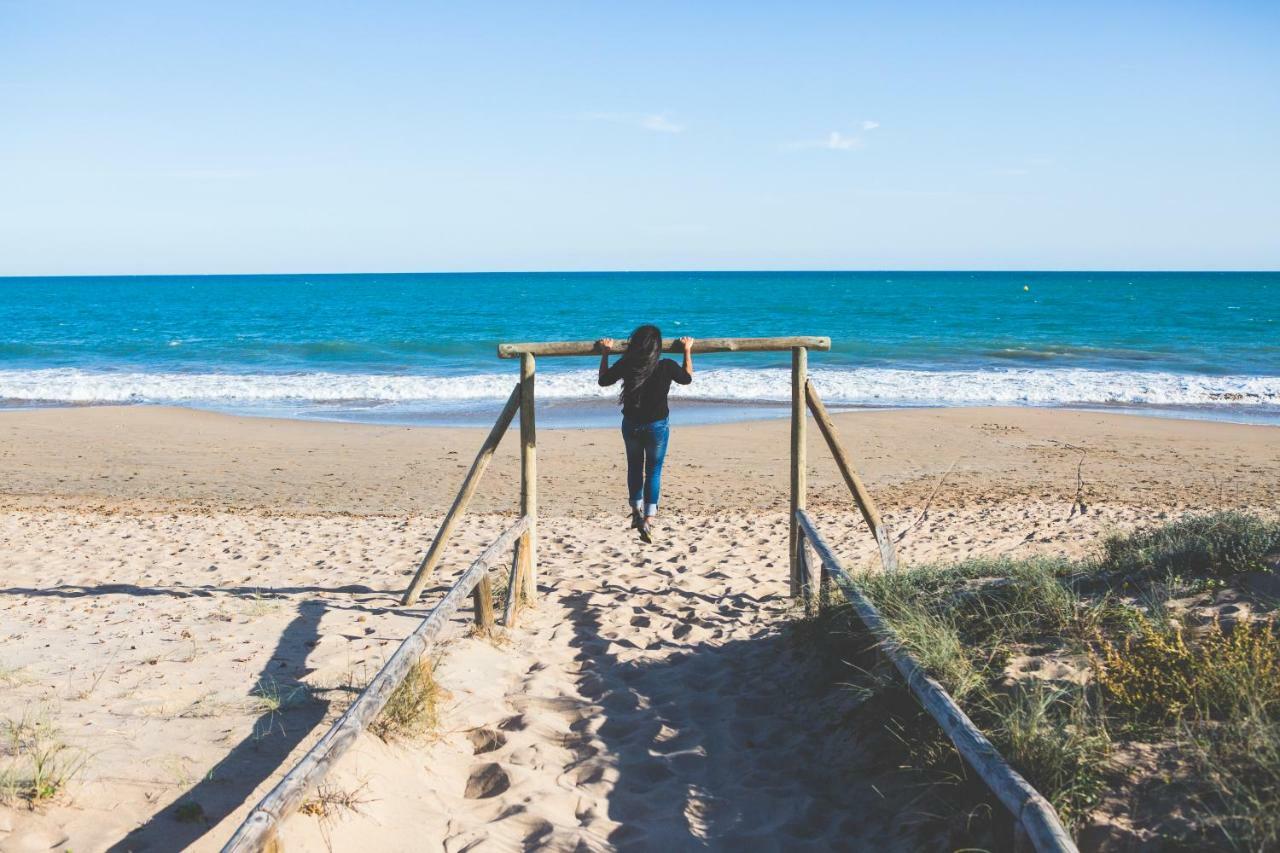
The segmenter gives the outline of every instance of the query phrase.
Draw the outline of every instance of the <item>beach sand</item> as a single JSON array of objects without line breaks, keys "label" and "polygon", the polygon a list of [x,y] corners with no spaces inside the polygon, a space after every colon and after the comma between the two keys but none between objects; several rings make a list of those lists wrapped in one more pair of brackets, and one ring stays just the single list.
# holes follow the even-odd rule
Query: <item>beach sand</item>
[{"label": "beach sand", "polygon": [[[178,409],[127,407],[3,412],[0,423],[0,720],[24,721],[27,740],[78,771],[48,803],[0,805],[0,850],[217,849],[256,801],[311,744],[462,569],[515,515],[519,479],[517,441],[508,436],[421,605],[400,609],[398,599],[483,437],[482,430],[406,428],[240,418]],[[918,847],[905,783],[840,725],[850,698],[828,688],[813,655],[788,629],[786,530],[788,424],[783,420],[675,428],[664,480],[664,513],[655,546],[643,546],[626,527],[621,440],[615,430],[544,430],[539,434],[540,602],[515,629],[494,640],[469,635],[469,614],[458,615],[437,650],[442,718],[435,737],[387,743],[365,734],[330,776],[328,794],[355,807],[289,819],[283,833],[288,849],[495,849],[724,848]],[[838,426],[895,531],[905,565],[985,555],[1082,554],[1104,533],[1191,511],[1241,507],[1273,513],[1280,504],[1280,429],[1060,410],[956,409],[868,412],[837,415]],[[815,430],[811,431],[809,505],[851,567],[873,566],[874,549]]]}]

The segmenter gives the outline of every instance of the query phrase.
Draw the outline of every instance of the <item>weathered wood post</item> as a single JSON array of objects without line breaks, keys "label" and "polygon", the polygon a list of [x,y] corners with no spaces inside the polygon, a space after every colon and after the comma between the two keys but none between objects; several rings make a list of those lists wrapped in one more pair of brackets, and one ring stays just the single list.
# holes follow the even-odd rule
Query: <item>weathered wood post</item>
[{"label": "weathered wood post", "polygon": [[792,382],[790,502],[789,538],[790,594],[793,598],[802,595],[804,584],[802,573],[802,541],[796,512],[806,507],[807,476],[806,443],[806,408],[805,389],[807,381],[807,349],[802,346],[792,347]]},{"label": "weathered wood post", "polygon": [[822,594],[821,583],[822,568],[820,561],[815,561],[811,555],[803,528],[799,530],[798,555],[802,594],[806,615],[815,616],[820,613],[821,598]]},{"label": "weathered wood post", "polygon": [[823,609],[831,599],[832,591],[832,580],[831,575],[825,562],[819,557],[817,558],[819,579],[817,612],[821,614]]},{"label": "weathered wood post", "polygon": [[513,551],[502,624],[508,628],[514,627],[517,619],[519,599],[523,594],[521,587],[525,562],[523,551],[525,541],[523,536],[516,540]]},{"label": "weathered wood post", "polygon": [[478,628],[483,631],[488,631],[494,627],[494,614],[491,579],[487,570],[481,577],[473,591],[474,615]]},{"label": "weathered wood post", "polygon": [[812,616],[820,613],[823,594],[823,578],[824,574],[820,560],[815,560],[806,537],[801,528],[799,547],[805,605],[807,614]]},{"label": "weathered wood post", "polygon": [[537,495],[536,462],[535,379],[535,357],[530,353],[522,353],[521,358],[521,392],[520,415],[521,450],[521,514],[529,519],[529,526],[524,535],[524,546],[521,550],[525,565],[521,590],[531,602],[537,598]]}]

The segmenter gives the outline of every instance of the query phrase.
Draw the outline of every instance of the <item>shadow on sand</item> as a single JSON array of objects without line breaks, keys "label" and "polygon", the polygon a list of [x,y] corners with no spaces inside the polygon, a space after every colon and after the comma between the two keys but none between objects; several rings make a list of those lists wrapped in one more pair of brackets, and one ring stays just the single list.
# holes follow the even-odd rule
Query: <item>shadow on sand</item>
[{"label": "shadow on sand", "polygon": [[323,602],[306,601],[299,604],[297,614],[282,633],[270,659],[258,676],[256,692],[279,701],[279,707],[265,707],[253,726],[252,733],[231,749],[199,782],[158,811],[146,822],[110,848],[112,852],[184,849],[202,837],[224,817],[242,804],[280,765],[309,732],[323,721],[329,703],[316,698],[301,679],[306,670],[306,658],[318,639],[319,622],[327,608]]},{"label": "shadow on sand", "polygon": [[[593,734],[615,758],[616,781],[609,793],[609,818],[621,824],[607,841],[622,850],[952,850],[978,840],[955,819],[958,803],[939,801],[928,774],[904,766],[904,745],[892,735],[894,714],[914,711],[906,691],[872,691],[848,683],[858,672],[846,661],[828,659],[814,642],[813,623],[793,623],[780,632],[763,628],[753,639],[682,644],[651,635],[650,651],[666,646],[681,649],[658,661],[622,661],[610,649],[634,647],[629,640],[609,633],[590,591],[565,596],[581,669],[578,689],[597,705],[572,725],[579,738],[578,785],[603,772],[588,742]],[[662,594],[690,599],[688,609],[677,607],[679,622],[672,633],[677,639],[697,628],[713,631],[718,621],[737,620],[762,603],[746,593],[715,598],[716,611],[708,614],[705,595],[671,588]],[[663,611],[636,606],[629,624],[643,629]],[[617,601],[644,599],[646,590],[604,585]],[[960,804],[959,813],[986,808],[981,801]],[[859,664],[875,667],[873,653]],[[695,617],[693,598],[704,602]]]}]

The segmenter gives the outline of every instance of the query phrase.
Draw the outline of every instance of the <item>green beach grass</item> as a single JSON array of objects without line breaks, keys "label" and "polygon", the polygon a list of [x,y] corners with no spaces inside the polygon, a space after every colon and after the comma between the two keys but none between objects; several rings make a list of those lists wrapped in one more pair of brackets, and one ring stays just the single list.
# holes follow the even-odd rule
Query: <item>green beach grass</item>
[{"label": "green beach grass", "polygon": [[[1051,558],[973,560],[951,565],[922,566],[894,574],[864,573],[855,578],[912,654],[953,696],[1008,760],[1053,803],[1067,826],[1091,846],[1106,841],[1123,844],[1151,838],[1185,849],[1261,850],[1280,846],[1280,625],[1275,616],[1280,523],[1241,512],[1195,516],[1103,540],[1092,558],[1077,561]],[[899,734],[917,762],[965,775],[937,729],[915,715]],[[872,642],[837,594],[819,621],[828,641],[844,651],[864,649]]]}]

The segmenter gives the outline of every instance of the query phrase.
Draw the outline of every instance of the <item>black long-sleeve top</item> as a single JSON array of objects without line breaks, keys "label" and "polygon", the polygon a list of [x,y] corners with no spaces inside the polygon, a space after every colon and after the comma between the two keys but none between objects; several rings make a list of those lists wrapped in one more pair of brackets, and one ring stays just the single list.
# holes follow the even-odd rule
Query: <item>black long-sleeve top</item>
[{"label": "black long-sleeve top", "polygon": [[[648,423],[665,419],[669,416],[668,395],[672,382],[686,386],[692,382],[692,376],[672,359],[661,359],[650,376],[642,385],[636,406],[624,405],[623,410],[624,417],[638,423]],[[599,381],[600,386],[612,386],[624,376],[626,359],[625,355],[607,369]]]}]

